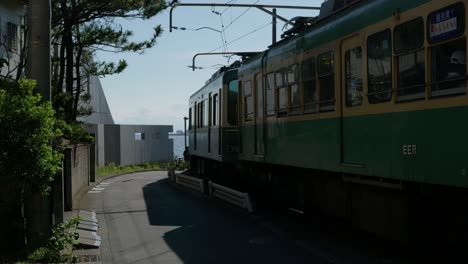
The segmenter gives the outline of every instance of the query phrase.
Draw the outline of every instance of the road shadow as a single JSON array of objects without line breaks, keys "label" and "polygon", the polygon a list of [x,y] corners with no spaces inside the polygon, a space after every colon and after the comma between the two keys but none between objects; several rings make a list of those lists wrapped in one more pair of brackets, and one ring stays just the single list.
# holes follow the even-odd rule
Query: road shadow
[{"label": "road shadow", "polygon": [[167,180],[160,180],[143,187],[144,198],[146,203],[148,218],[151,225],[168,226],[177,226],[177,228],[164,234],[163,238],[167,244],[178,256],[185,263],[197,264],[216,263],[325,263],[321,259],[313,256],[295,246],[293,242],[288,243],[287,239],[280,239],[265,228],[260,227],[248,214],[220,203],[214,202],[207,202],[205,198],[183,192],[170,185]]}]

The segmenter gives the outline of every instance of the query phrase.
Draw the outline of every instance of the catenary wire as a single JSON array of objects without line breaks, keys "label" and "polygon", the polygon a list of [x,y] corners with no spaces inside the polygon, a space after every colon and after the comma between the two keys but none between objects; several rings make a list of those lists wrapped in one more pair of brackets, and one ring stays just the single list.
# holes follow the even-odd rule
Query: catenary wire
[{"label": "catenary wire", "polygon": [[[238,41],[239,40],[260,30],[272,24],[272,22],[270,22],[258,28],[243,35],[225,44],[227,44],[228,45]],[[221,48],[223,48],[223,46],[220,46],[208,52],[209,53],[213,52]]]}]

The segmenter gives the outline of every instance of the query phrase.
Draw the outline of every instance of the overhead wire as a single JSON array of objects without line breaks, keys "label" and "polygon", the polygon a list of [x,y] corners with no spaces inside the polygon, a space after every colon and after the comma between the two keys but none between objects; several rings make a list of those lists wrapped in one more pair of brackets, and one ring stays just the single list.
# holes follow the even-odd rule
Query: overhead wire
[{"label": "overhead wire", "polygon": [[[225,27],[223,28],[223,32],[224,31],[237,21],[237,20],[248,12],[252,7],[250,7],[248,8],[233,20]],[[260,0],[256,0],[253,4],[253,5],[257,4]]]},{"label": "overhead wire", "polygon": [[[240,40],[247,36],[252,34],[272,24],[272,22],[270,22],[266,24],[247,33],[227,43],[227,44],[231,44]],[[223,48],[223,46],[221,46],[207,52],[210,53],[220,49],[221,48]]]}]

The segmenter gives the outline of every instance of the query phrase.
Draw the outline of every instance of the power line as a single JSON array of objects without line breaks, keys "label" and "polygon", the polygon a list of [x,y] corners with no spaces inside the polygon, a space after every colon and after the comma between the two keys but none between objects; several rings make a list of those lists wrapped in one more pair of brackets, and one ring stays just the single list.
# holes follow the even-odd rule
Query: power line
[{"label": "power line", "polygon": [[[223,28],[223,32],[224,31],[228,28],[234,23],[241,17],[251,9],[253,7],[250,7],[248,8],[242,13],[228,24],[227,26]],[[254,2],[253,5],[257,4],[260,0],[258,0]]]},{"label": "power line", "polygon": [[[236,0],[231,0],[226,3],[227,4],[233,4],[238,1]],[[221,10],[221,15],[222,15],[230,8],[232,7],[226,7],[222,12]]]},{"label": "power line", "polygon": [[[243,35],[225,44],[228,45],[238,41],[239,40],[260,30],[272,24],[272,22],[270,22],[258,28]],[[223,46],[220,46],[208,52],[209,53],[213,52],[221,48],[223,48]]]}]

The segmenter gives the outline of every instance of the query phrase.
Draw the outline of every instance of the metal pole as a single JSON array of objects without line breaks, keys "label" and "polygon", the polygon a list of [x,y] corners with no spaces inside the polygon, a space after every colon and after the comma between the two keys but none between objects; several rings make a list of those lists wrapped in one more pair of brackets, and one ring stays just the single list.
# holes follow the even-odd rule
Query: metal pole
[{"label": "metal pole", "polygon": [[229,55],[231,54],[243,57],[252,57],[262,52],[214,52],[212,53],[198,53],[193,56],[192,62],[192,66],[188,66],[191,68],[192,68],[194,72],[196,68],[195,63],[196,57],[197,57],[201,55]]},{"label": "metal pole", "polygon": [[277,39],[276,34],[277,36],[277,27],[276,29],[277,23],[276,12],[276,8],[273,9],[272,24],[272,44],[275,44]]}]

